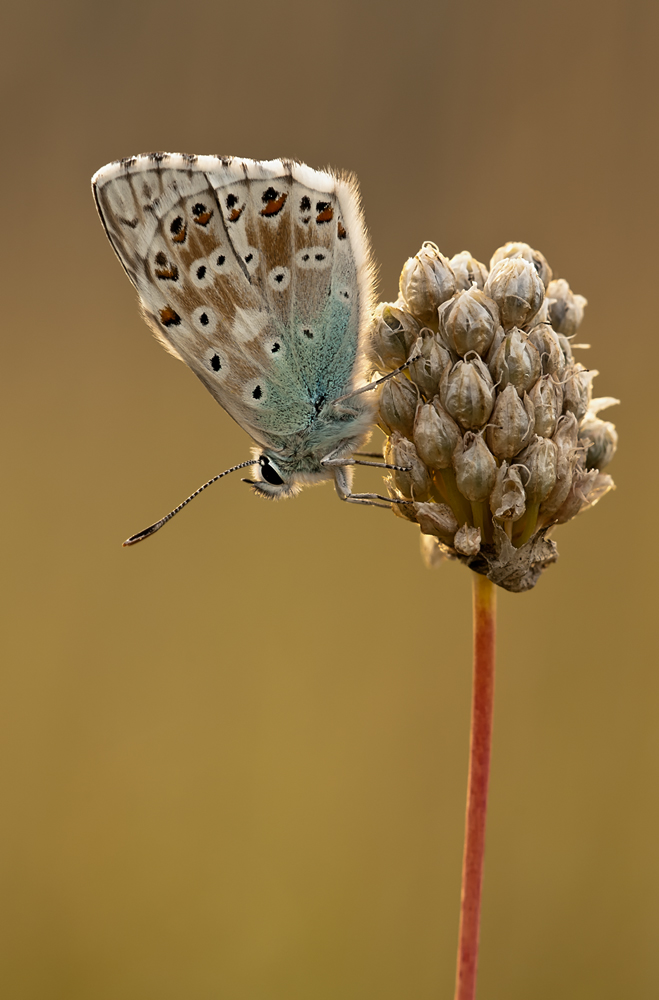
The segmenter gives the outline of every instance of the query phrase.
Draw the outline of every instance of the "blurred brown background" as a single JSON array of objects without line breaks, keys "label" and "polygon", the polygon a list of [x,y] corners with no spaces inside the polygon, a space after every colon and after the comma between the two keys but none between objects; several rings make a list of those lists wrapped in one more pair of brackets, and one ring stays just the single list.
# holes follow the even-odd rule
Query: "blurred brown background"
[{"label": "blurred brown background", "polygon": [[581,338],[594,345],[585,362],[601,370],[595,390],[624,399],[616,413],[622,447],[611,468],[619,490],[556,534],[562,557],[529,595],[500,594],[500,647],[479,993],[483,1000],[653,1000],[659,995],[658,712],[656,629],[656,462],[657,5],[649,2],[395,2],[268,3],[24,0],[4,7],[2,74],[3,515],[2,845],[0,993],[13,1000],[428,1000],[453,996],[470,699],[470,578],[463,566],[421,567],[416,528],[383,512],[340,504],[329,485],[277,506],[258,501],[236,476],[214,487],[153,541],[122,551],[121,540],[161,515],[209,476],[248,456],[248,441],[190,373],[153,342],[96,216],[88,182],[95,169],[117,157],[157,149],[268,158],[283,155],[357,171],[381,276],[381,296],[393,299],[402,261],[431,238],[449,255],[466,248],[484,261],[506,239],[528,240],[590,302]]}]

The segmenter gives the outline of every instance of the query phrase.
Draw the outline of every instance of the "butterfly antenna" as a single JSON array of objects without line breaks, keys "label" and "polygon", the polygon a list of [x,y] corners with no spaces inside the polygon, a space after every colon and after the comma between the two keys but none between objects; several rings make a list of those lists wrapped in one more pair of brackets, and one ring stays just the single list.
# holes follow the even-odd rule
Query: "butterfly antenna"
[{"label": "butterfly antenna", "polygon": [[123,542],[123,547],[132,545],[152,535],[157,531],[180,511],[192,500],[196,497],[208,487],[218,480],[231,473],[247,467],[251,465],[259,464],[258,459],[251,460],[235,466],[213,477],[194,492],[163,518],[129,538]]}]

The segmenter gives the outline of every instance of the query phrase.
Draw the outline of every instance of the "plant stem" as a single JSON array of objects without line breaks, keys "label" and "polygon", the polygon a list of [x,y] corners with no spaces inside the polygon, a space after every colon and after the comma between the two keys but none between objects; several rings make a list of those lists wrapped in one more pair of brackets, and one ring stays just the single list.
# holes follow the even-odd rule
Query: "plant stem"
[{"label": "plant stem", "polygon": [[474,655],[471,728],[465,836],[455,1000],[475,1000],[487,803],[490,763],[493,708],[496,623],[496,587],[484,576],[473,572],[473,601]]}]

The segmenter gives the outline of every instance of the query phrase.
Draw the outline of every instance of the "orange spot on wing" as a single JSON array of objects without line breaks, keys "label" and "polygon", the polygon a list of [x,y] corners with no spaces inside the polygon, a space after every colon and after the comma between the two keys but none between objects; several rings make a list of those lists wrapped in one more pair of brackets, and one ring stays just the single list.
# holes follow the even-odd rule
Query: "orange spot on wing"
[{"label": "orange spot on wing", "polygon": [[180,318],[176,312],[171,307],[167,306],[160,310],[160,317],[162,324],[166,327],[173,325],[178,325],[180,322]]},{"label": "orange spot on wing", "polygon": [[229,221],[234,222],[239,220],[244,210],[245,206],[240,209],[233,209],[229,216]]},{"label": "orange spot on wing", "polygon": [[347,233],[344,227],[340,221],[338,221],[338,225],[337,229],[338,235],[338,239],[344,239],[347,237]]},{"label": "orange spot on wing", "polygon": [[260,212],[261,216],[269,217],[278,214],[283,208],[288,196],[288,193],[282,193],[279,198],[268,203]]},{"label": "orange spot on wing", "polygon": [[317,223],[323,223],[331,221],[333,218],[333,210],[331,206],[327,206],[317,215],[316,220]]},{"label": "orange spot on wing", "polygon": [[178,280],[179,274],[178,268],[174,265],[168,265],[170,266],[156,268],[155,273],[158,279],[163,280]]},{"label": "orange spot on wing", "polygon": [[172,237],[173,241],[180,244],[184,243],[187,235],[187,227],[183,226],[177,234]]},{"label": "orange spot on wing", "polygon": [[208,208],[207,205],[200,201],[195,204],[192,208],[192,214],[194,223],[200,226],[205,227],[210,220],[213,214],[213,210]]}]

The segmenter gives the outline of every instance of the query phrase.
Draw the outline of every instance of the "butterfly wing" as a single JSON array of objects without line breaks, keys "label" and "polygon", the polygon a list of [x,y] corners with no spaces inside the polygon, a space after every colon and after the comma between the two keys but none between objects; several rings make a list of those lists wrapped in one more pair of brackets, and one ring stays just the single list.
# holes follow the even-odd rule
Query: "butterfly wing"
[{"label": "butterfly wing", "polygon": [[361,378],[366,332],[372,307],[372,267],[355,181],[289,161],[261,161],[157,153],[119,161],[102,168],[91,181],[98,208],[108,236],[138,294],[147,321],[169,351],[186,362],[225,409],[262,445],[282,448],[289,437],[307,428],[321,401],[338,397],[356,386]]}]

